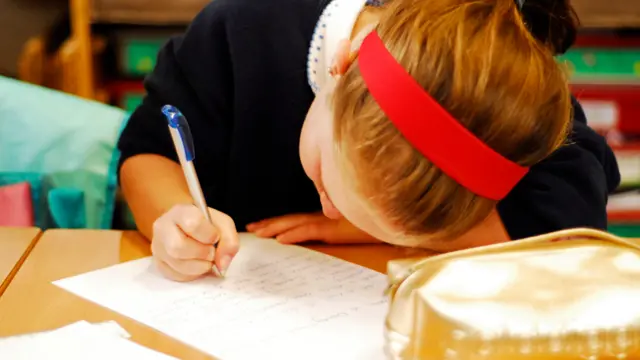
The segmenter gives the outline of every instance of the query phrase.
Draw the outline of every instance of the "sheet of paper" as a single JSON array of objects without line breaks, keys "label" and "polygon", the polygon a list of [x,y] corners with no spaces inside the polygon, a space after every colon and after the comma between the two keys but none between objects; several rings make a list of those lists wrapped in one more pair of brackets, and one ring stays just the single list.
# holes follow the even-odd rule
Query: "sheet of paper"
[{"label": "sheet of paper", "polygon": [[83,360],[87,359],[100,360],[123,359],[156,360],[170,360],[174,358],[141,346],[122,337],[122,332],[114,333],[113,323],[106,329],[102,324],[98,326],[82,321],[55,330],[39,333],[0,339],[0,358],[16,360],[49,359]]},{"label": "sheet of paper", "polygon": [[114,335],[119,336],[123,338],[130,339],[131,335],[115,321],[105,321],[107,322],[96,323],[92,324],[93,327]]},{"label": "sheet of paper", "polygon": [[92,326],[93,328],[103,332],[108,335],[114,336],[118,336],[129,339],[131,335],[115,321],[109,321],[98,323],[94,323],[92,324],[85,321],[80,321],[75,323],[68,325],[58,329],[44,331],[40,332],[24,334],[13,336],[0,338],[0,346],[9,342],[24,341],[29,338],[34,338],[55,331],[59,331],[63,329],[78,327],[85,328],[86,324]]},{"label": "sheet of paper", "polygon": [[[635,211],[640,210],[640,192],[636,191],[632,191],[630,192],[625,192],[609,196],[607,207],[607,211]],[[640,160],[639,162],[639,169],[640,167]]]},{"label": "sheet of paper", "polygon": [[370,360],[385,359],[383,351],[383,326],[388,304],[383,292],[387,282],[384,275],[351,263],[297,246],[284,246],[272,240],[259,239],[247,234],[241,234],[241,249],[223,280],[209,277],[189,283],[178,283],[164,279],[156,270],[149,257],[55,282],[59,286],[71,292],[138,321],[223,360],[239,360],[263,358],[294,359]]}]

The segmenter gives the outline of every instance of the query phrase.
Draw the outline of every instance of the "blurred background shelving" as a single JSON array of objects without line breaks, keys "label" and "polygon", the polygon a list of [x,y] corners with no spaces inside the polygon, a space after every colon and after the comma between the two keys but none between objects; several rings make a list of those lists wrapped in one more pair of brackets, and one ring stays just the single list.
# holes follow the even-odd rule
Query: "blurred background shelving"
[{"label": "blurred background shelving", "polygon": [[179,2],[164,0],[69,0],[66,7],[48,27],[28,40],[18,57],[16,73],[21,80],[58,89],[84,98],[113,103],[132,110],[141,97],[141,80],[153,68],[157,51],[170,36],[183,31],[191,20],[207,2],[203,0],[183,0]]}]

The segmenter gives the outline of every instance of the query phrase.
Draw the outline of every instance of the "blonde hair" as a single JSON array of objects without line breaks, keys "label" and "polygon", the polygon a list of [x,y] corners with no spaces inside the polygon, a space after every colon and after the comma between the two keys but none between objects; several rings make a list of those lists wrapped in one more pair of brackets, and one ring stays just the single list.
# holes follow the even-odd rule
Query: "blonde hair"
[{"label": "blonde hair", "polygon": [[[553,55],[555,50],[550,43],[536,40],[525,24],[513,0],[392,0],[381,14],[377,32],[392,55],[444,109],[491,148],[518,164],[530,166],[546,158],[565,142],[571,117],[571,100],[565,74],[555,61]],[[357,191],[373,208],[375,212],[390,222],[395,229],[408,236],[430,235],[431,239],[451,239],[463,234],[484,220],[495,207],[496,202],[476,195],[454,181],[413,148],[388,119],[370,95],[360,74],[357,58],[337,84],[332,100],[334,115],[334,135],[339,152],[349,163]]]}]

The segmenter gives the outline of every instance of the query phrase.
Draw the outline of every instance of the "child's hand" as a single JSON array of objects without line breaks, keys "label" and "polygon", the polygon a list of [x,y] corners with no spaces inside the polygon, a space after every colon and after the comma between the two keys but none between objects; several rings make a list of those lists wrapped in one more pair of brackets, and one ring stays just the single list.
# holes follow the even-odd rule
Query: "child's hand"
[{"label": "child's hand", "polygon": [[374,243],[380,242],[370,235],[360,230],[343,218],[336,220],[330,219],[326,217],[321,213],[308,213],[306,214],[293,214],[264,220],[248,225],[247,230],[261,237],[275,238],[282,243],[291,244],[309,241],[322,241],[326,243],[333,244]]},{"label": "child's hand", "polygon": [[[162,274],[169,279],[177,281],[190,281],[208,273],[220,271],[223,275],[238,250],[239,240],[233,220],[227,215],[213,209],[209,209],[213,224],[208,222],[197,207],[187,204],[183,205],[176,205],[154,222],[153,228],[152,251],[154,260]],[[213,250],[216,243],[218,244],[217,249]]]}]

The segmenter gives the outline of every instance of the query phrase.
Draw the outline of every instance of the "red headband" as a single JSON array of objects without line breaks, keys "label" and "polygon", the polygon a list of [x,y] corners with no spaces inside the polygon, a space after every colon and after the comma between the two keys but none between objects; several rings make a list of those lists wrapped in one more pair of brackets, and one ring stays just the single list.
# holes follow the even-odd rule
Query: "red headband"
[{"label": "red headband", "polygon": [[358,60],[361,73],[370,93],[393,124],[414,147],[442,171],[458,183],[479,196],[494,200],[502,200],[528,171],[528,167],[523,167],[507,159],[489,147],[456,120],[429,95],[404,69],[389,52],[377,33],[373,30],[364,40],[359,51]]}]

